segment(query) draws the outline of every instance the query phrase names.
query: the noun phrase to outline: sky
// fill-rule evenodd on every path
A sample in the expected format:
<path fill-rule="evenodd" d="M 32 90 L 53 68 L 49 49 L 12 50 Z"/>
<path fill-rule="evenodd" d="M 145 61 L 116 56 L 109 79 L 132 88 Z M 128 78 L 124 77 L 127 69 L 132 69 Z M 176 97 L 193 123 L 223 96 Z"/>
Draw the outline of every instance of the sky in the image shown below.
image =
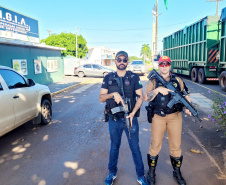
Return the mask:
<path fill-rule="evenodd" d="M 52 1 L 48 0 L 40 0 L 36 1 L 28 0 L 1 0 L 0 5 L 4 7 L 33 18 L 38 20 L 39 24 L 39 32 L 40 40 L 48 37 L 50 33 L 46 30 L 51 30 L 51 33 L 60 34 L 61 32 L 74 33 L 76 32 L 76 27 L 78 27 L 78 34 L 83 36 L 86 39 L 88 47 L 97 46 L 105 46 L 109 48 L 123 50 L 127 51 L 130 56 L 135 56 L 140 57 L 140 51 L 143 44 L 149 44 L 151 47 L 152 37 L 152 24 L 153 22 L 152 9 L 157 0 L 114 0 L 110 1 L 104 0 L 56 0 Z M 207 0 L 168 0 L 168 11 L 164 5 L 164 0 L 158 0 L 158 10 L 160 15 L 158 19 L 158 51 L 162 50 L 162 41 L 164 37 L 197 21 L 208 15 L 216 15 L 217 3 L 215 2 L 207 2 Z M 224 0 L 219 2 L 219 10 L 218 15 L 220 15 L 222 8 L 226 7 L 226 0 Z"/>

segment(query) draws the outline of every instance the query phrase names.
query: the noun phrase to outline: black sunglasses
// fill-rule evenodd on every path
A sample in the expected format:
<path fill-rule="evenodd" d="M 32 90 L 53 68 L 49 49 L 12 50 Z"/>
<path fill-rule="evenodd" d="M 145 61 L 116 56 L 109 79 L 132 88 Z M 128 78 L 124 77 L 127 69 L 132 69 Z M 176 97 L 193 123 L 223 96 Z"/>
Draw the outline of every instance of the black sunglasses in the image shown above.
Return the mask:
<path fill-rule="evenodd" d="M 122 58 L 118 58 L 116 59 L 119 64 L 122 60 L 124 63 L 127 63 L 128 59 L 127 58 L 121 59 Z"/>

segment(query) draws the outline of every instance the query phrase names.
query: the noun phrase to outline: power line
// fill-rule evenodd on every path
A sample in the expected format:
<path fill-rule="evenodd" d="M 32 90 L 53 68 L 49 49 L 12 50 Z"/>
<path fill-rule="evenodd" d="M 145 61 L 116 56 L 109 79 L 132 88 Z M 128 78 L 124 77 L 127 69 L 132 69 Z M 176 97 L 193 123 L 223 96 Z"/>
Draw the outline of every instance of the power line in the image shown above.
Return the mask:
<path fill-rule="evenodd" d="M 117 42 L 113 42 L 109 41 L 111 42 L 94 42 L 92 43 L 92 42 L 88 44 L 93 44 L 106 43 L 142 43 L 140 42 L 145 43 L 149 43 L 146 41 L 131 41 Z M 174 30 L 176 29 L 177 30 L 180 28 L 176 28 L 175 29 L 174 29 L 173 29 L 162 34 L 158 36 L 158 38 L 162 38 L 164 35 L 168 34 L 173 31 L 176 31 Z M 160 40 L 159 42 L 161 42 Z"/>
<path fill-rule="evenodd" d="M 123 43 L 149 43 L 146 41 L 126 41 L 124 42 L 90 42 L 87 44 L 98 44 L 102 43 L 100 44 L 105 43 L 113 44 L 116 43 L 114 44 Z"/>
<path fill-rule="evenodd" d="M 102 29 L 98 29 L 84 28 L 80 28 L 82 29 L 94 31 L 124 31 L 137 30 L 149 30 L 153 28 L 147 28 L 133 29 L 124 29 L 114 30 Z"/>
<path fill-rule="evenodd" d="M 102 29 L 98 29 L 86 28 L 80 28 L 80 32 L 82 29 L 86 30 L 95 31 L 130 31 L 145 30 L 152 30 L 152 28 L 150 27 L 146 28 L 142 28 L 136 29 L 122 29 L 116 30 Z M 182 22 L 180 23 L 167 25 L 163 26 L 159 26 L 159 28 L 163 27 L 167 27 L 181 24 L 193 21 L 194 20 L 189 20 L 191 21 Z"/>

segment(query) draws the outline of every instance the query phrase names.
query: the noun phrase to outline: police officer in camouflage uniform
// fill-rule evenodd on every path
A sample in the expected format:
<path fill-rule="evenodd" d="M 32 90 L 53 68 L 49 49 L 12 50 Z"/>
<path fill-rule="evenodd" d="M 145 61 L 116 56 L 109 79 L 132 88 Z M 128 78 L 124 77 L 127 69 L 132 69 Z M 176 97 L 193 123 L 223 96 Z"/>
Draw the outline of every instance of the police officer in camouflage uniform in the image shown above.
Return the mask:
<path fill-rule="evenodd" d="M 165 130 L 167 130 L 169 142 L 170 154 L 171 163 L 173 167 L 173 175 L 174 177 L 180 185 L 187 185 L 181 173 L 180 169 L 182 162 L 183 157 L 181 154 L 181 143 L 182 121 L 182 116 L 181 112 L 183 108 L 182 104 L 177 104 L 170 109 L 166 106 L 171 99 L 170 90 L 166 88 L 153 76 L 150 80 L 146 88 L 144 99 L 145 101 L 150 103 L 154 111 L 151 126 L 151 142 L 149 150 L 149 154 L 147 155 L 149 168 L 147 179 L 150 184 L 153 185 L 155 184 L 155 171 L 158 159 L 158 155 L 161 149 L 163 139 Z M 171 66 L 171 61 L 168 56 L 160 57 L 158 64 L 159 70 L 160 75 L 167 81 L 171 81 L 178 91 L 184 94 L 185 98 L 190 102 L 189 93 L 187 88 L 185 84 L 181 78 L 177 77 L 172 73 L 170 72 Z M 184 111 L 191 116 L 191 112 L 187 109 Z"/>
<path fill-rule="evenodd" d="M 129 62 L 128 58 L 128 54 L 124 51 L 120 51 L 116 54 L 115 63 L 118 71 L 110 73 L 106 75 L 103 81 L 99 97 L 100 102 L 106 102 L 106 109 L 105 111 L 109 117 L 108 126 L 109 124 L 109 129 L 111 144 L 109 155 L 109 162 L 108 164 L 109 174 L 105 181 L 105 185 L 112 185 L 114 180 L 117 176 L 117 165 L 122 134 L 124 130 L 128 140 L 130 149 L 132 153 L 134 163 L 136 168 L 137 180 L 140 184 L 145 185 L 149 185 L 149 184 L 144 176 L 144 167 L 140 150 L 139 143 L 139 127 L 137 118 L 139 115 L 139 110 L 142 104 L 143 100 L 142 84 L 141 83 L 138 75 L 130 71 L 126 71 L 127 66 Z M 117 82 L 117 78 L 123 82 L 124 90 L 125 97 L 129 99 L 131 106 L 128 117 L 130 121 L 131 125 L 130 132 L 130 139 L 129 136 L 129 131 L 125 125 L 124 112 L 119 112 L 115 114 L 112 114 L 111 109 L 116 107 L 125 105 L 122 96 L 121 88 Z"/>

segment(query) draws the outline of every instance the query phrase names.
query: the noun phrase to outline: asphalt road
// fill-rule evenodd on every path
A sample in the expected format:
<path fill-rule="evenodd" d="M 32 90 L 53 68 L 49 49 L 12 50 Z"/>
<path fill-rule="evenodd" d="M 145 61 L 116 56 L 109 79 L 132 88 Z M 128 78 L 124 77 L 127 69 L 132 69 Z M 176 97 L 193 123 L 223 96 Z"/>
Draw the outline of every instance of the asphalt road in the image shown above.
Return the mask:
<path fill-rule="evenodd" d="M 0 138 L 0 184 L 5 185 L 61 185 L 65 184 L 72 185 L 102 185 L 108 174 L 107 167 L 110 142 L 107 123 L 103 122 L 103 114 L 104 104 L 101 104 L 98 99 L 102 78 L 94 78 L 91 83 L 82 85 L 68 91 L 55 96 L 53 99 L 53 120 L 51 124 L 44 126 L 34 125 L 27 123 L 13 131 Z M 226 184 L 225 170 L 223 156 L 222 152 L 226 151 L 226 139 L 222 137 L 222 132 L 216 132 L 217 125 L 212 124 L 207 118 L 207 113 L 202 110 L 200 115 L 203 120 L 202 124 L 192 117 L 184 117 L 182 141 L 182 149 L 184 157 L 182 168 L 183 177 L 187 180 L 187 185 L 222 185 Z M 117 185 L 137 185 L 135 170 L 131 154 L 125 134 L 123 135 L 118 165 L 118 176 L 114 184 Z M 160 154 L 157 169 L 157 181 L 156 185 L 177 185 L 172 176 L 172 168 L 170 163 L 169 154 L 168 139 L 166 134 L 163 140 L 163 145 Z M 146 172 L 148 168 L 146 158 L 150 142 L 150 125 L 147 121 L 145 108 L 146 102 L 141 107 L 141 115 L 139 119 L 140 125 L 140 146 Z M 204 96 L 208 96 L 208 90 L 189 81 L 189 79 L 184 80 L 188 80 L 188 85 L 192 92 L 197 91 Z M 190 152 L 191 148 L 202 150 L 202 154 L 198 154 Z M 144 88 L 148 81 L 142 81 Z M 142 80 L 146 78 L 142 76 Z"/>

